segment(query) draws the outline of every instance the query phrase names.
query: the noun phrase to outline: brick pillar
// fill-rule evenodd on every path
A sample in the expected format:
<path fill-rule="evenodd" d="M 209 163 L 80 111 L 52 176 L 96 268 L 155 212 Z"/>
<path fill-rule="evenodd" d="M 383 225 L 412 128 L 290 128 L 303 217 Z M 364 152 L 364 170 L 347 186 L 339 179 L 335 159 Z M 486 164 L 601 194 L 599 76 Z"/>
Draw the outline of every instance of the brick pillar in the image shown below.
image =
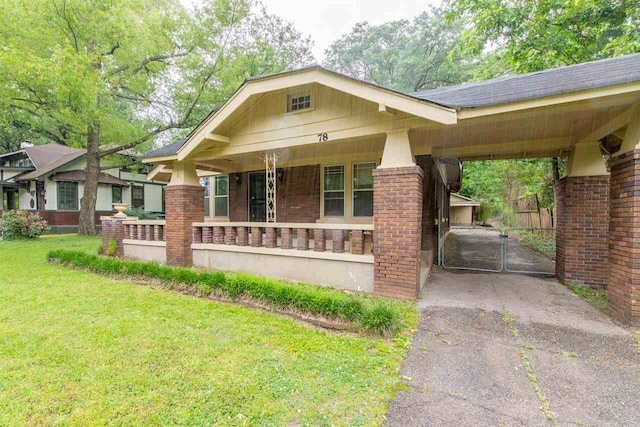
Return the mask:
<path fill-rule="evenodd" d="M 297 249 L 300 250 L 308 250 L 309 248 L 309 234 L 307 229 L 305 228 L 298 228 L 296 232 L 297 232 Z"/>
<path fill-rule="evenodd" d="M 636 326 L 640 326 L 640 149 L 636 149 L 620 155 L 609 162 L 611 166 L 609 232 L 609 273 L 608 288 L 609 310 L 613 316 L 626 323 Z"/>
<path fill-rule="evenodd" d="M 281 231 L 281 248 L 284 249 L 292 249 L 293 245 L 293 236 L 292 229 L 290 228 L 282 228 Z"/>
<path fill-rule="evenodd" d="M 248 227 L 237 227 L 237 244 L 240 246 L 247 246 L 248 244 L 249 238 Z"/>
<path fill-rule="evenodd" d="M 224 239 L 225 235 L 224 231 L 224 227 L 220 226 L 214 226 L 213 229 L 213 234 L 212 243 L 215 244 L 224 244 Z"/>
<path fill-rule="evenodd" d="M 102 243 L 103 253 L 107 254 L 109 243 L 112 238 L 116 241 L 117 247 L 116 256 L 123 256 L 123 240 L 129 236 L 125 236 L 125 226 L 123 223 L 124 220 L 135 220 L 138 218 L 125 217 L 123 218 L 102 216 L 104 217 L 100 217 L 102 228 L 101 235 L 102 233 Z"/>
<path fill-rule="evenodd" d="M 237 234 L 236 232 L 236 228 L 231 226 L 226 226 L 224 230 L 224 243 L 227 245 L 235 245 L 236 243 L 236 238 Z"/>
<path fill-rule="evenodd" d="M 251 246 L 254 247 L 261 247 L 263 238 L 262 229 L 261 227 L 251 227 Z"/>
<path fill-rule="evenodd" d="M 423 190 L 423 170 L 418 166 L 379 168 L 373 171 L 374 181 L 374 293 L 383 296 L 405 299 L 415 299 L 419 291 L 421 237 Z"/>
<path fill-rule="evenodd" d="M 192 239 L 192 222 L 204 222 L 204 188 L 200 186 L 190 185 L 170 185 L 165 188 L 165 198 L 166 220 L 165 234 L 167 262 L 169 265 L 182 266 L 192 266 L 192 253 L 191 249 Z"/>
<path fill-rule="evenodd" d="M 353 230 L 351 233 L 351 238 L 350 240 L 351 244 L 350 249 L 351 253 L 360 255 L 364 254 L 364 234 L 362 230 Z"/>
<path fill-rule="evenodd" d="M 332 252 L 337 253 L 343 253 L 344 251 L 344 230 L 332 230 Z"/>
<path fill-rule="evenodd" d="M 277 244 L 277 231 L 275 228 L 271 227 L 267 227 L 265 231 L 265 247 L 268 248 L 276 248 Z"/>
<path fill-rule="evenodd" d="M 609 176 L 568 176 L 556 181 L 556 275 L 561 282 L 584 285 L 601 288 L 606 287 L 608 278 Z"/>
<path fill-rule="evenodd" d="M 325 231 L 324 229 L 314 229 L 313 233 L 314 247 L 314 251 L 320 252 L 324 252 L 326 250 Z"/>

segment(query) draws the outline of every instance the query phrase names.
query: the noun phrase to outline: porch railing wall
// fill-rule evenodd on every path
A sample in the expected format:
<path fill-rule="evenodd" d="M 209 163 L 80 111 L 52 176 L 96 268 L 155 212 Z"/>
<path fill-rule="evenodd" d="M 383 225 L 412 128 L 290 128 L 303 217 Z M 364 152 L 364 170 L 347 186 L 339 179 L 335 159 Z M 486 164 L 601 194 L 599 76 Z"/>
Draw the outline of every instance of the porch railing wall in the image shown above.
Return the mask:
<path fill-rule="evenodd" d="M 131 221 L 123 221 L 124 229 L 124 239 L 143 241 L 165 241 L 165 233 L 166 221 L 162 220 L 135 220 Z"/>
<path fill-rule="evenodd" d="M 259 247 L 274 249 L 342 253 L 351 253 L 357 255 L 373 254 L 373 224 L 330 224 L 308 223 L 262 223 L 236 222 L 216 223 L 204 222 L 193 224 L 193 244 L 206 244 Z"/>

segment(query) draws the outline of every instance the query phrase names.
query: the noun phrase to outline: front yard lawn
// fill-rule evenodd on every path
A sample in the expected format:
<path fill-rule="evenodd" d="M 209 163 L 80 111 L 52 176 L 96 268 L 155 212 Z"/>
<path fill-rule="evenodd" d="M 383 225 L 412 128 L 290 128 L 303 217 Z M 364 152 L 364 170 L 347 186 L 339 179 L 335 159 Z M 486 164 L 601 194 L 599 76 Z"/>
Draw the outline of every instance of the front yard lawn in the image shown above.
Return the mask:
<path fill-rule="evenodd" d="M 385 339 L 342 336 L 302 325 L 290 319 L 266 312 L 151 288 L 45 263 L 45 253 L 54 248 L 76 249 L 95 252 L 100 239 L 72 236 L 55 236 L 33 241 L 0 242 L 0 425 L 72 424 L 77 425 L 174 425 L 368 425 L 381 423 L 389 401 L 400 384 L 398 369 L 405 353 L 403 338 L 394 344 Z"/>

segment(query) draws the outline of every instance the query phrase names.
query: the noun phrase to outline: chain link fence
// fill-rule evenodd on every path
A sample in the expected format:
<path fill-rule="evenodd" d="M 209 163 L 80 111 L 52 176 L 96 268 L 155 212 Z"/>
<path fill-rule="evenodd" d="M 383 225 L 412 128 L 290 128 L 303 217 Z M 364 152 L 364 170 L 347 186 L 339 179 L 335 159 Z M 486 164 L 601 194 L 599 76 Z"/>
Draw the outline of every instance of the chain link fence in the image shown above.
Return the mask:
<path fill-rule="evenodd" d="M 545 229 L 507 228 L 501 229 L 490 227 L 470 226 L 468 227 L 453 227 L 447 232 L 443 244 L 443 266 L 450 269 L 469 270 L 492 272 L 504 272 L 555 275 L 555 229 Z"/>

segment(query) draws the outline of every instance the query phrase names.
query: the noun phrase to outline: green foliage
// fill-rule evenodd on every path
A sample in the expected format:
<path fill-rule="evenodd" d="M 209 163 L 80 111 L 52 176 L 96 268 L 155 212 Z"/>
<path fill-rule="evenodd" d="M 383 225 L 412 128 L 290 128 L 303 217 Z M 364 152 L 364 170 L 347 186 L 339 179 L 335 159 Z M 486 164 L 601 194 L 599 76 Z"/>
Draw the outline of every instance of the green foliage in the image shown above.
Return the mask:
<path fill-rule="evenodd" d="M 145 208 L 136 208 L 132 207 L 124 211 L 127 216 L 139 218 L 137 219 L 142 220 L 155 220 L 160 218 L 160 215 L 156 213 L 145 211 Z"/>
<path fill-rule="evenodd" d="M 115 238 L 113 237 L 112 236 L 108 242 L 107 250 L 105 255 L 111 257 L 115 256 L 117 253 L 117 242 Z"/>
<path fill-rule="evenodd" d="M 569 286 L 573 291 L 576 295 L 588 302 L 596 308 L 601 311 L 606 311 L 608 308 L 608 297 L 607 290 L 599 289 L 592 288 L 578 285 L 570 284 Z"/>
<path fill-rule="evenodd" d="M 540 207 L 552 209 L 555 203 L 553 171 L 552 167 L 553 158 L 535 159 L 501 160 L 465 162 L 463 170 L 463 184 L 459 194 L 473 198 L 481 202 L 481 215 L 486 219 L 492 217 L 499 217 L 505 224 L 510 225 L 514 223 L 516 201 L 519 197 L 532 194 L 537 194 L 540 203 Z"/>
<path fill-rule="evenodd" d="M 239 273 L 235 274 L 226 274 L 222 272 L 201 272 L 186 268 L 176 268 L 153 263 L 100 257 L 85 252 L 60 249 L 51 251 L 47 255 L 48 262 L 58 262 L 69 266 L 86 268 L 97 273 L 109 275 L 123 275 L 158 280 L 169 288 L 184 289 L 194 291 L 204 296 L 217 295 L 236 300 L 243 298 L 248 298 L 278 309 L 293 310 L 350 322 L 367 331 L 388 335 L 396 334 L 407 321 L 407 307 L 398 303 L 383 303 L 372 298 L 311 285 L 294 283 Z"/>
<path fill-rule="evenodd" d="M 31 213 L 24 210 L 11 210 L 4 212 L 0 218 L 0 236 L 5 240 L 11 240 L 24 238 L 29 239 L 37 238 L 50 229 L 46 221 L 37 213 Z"/>
<path fill-rule="evenodd" d="M 517 234 L 520 239 L 520 243 L 538 252 L 547 256 L 552 257 L 555 255 L 555 233 L 550 232 L 531 230 L 519 230 L 510 232 L 510 234 Z"/>
<path fill-rule="evenodd" d="M 449 19 L 462 20 L 466 23 L 463 46 L 466 51 L 479 55 L 488 50 L 493 52 L 494 61 L 488 61 L 489 67 L 494 67 L 493 72 L 499 71 L 499 67 L 495 68 L 496 62 L 517 73 L 536 71 L 559 66 L 568 65 L 632 53 L 640 51 L 640 3 L 636 0 L 582 0 L 578 1 L 556 0 L 453 0 L 449 12 Z"/>
<path fill-rule="evenodd" d="M 350 33 L 343 36 L 334 42 L 327 50 L 326 66 L 342 73 L 383 86 L 406 92 L 411 92 L 464 82 L 471 78 L 475 63 L 469 56 L 453 53 L 459 41 L 461 22 L 446 22 L 441 9 L 434 8 L 410 21 L 405 20 L 393 21 L 377 25 L 371 25 L 365 22 L 356 24 Z"/>

